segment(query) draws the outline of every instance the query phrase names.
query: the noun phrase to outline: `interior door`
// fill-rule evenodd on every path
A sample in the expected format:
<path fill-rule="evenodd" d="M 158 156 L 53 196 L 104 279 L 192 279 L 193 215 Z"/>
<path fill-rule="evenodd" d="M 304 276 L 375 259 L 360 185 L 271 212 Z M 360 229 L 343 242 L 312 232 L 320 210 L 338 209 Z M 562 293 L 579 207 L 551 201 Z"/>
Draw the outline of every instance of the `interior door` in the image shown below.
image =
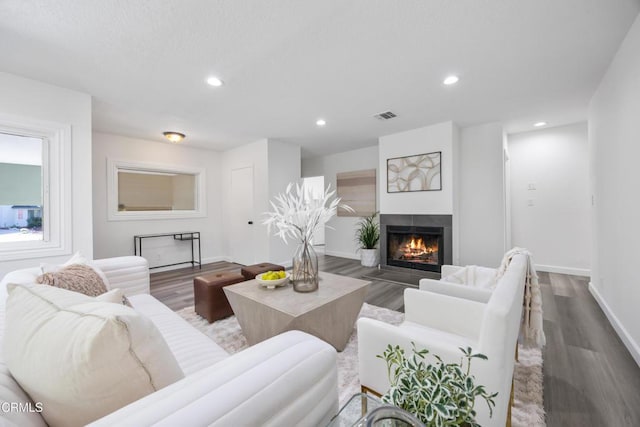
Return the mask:
<path fill-rule="evenodd" d="M 250 265 L 255 263 L 254 247 L 253 247 L 254 217 L 254 207 L 253 200 L 254 196 L 253 175 L 253 167 L 245 167 L 231 170 L 231 205 L 230 209 L 231 215 L 230 221 L 232 234 L 231 232 L 230 250 L 232 261 L 244 265 Z"/>

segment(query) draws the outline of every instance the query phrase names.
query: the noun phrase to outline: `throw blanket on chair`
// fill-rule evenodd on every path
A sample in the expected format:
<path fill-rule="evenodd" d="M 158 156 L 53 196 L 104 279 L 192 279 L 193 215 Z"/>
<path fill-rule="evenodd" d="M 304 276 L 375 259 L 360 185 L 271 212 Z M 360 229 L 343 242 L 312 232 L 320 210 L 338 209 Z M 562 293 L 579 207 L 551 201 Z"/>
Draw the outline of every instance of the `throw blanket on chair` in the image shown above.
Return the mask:
<path fill-rule="evenodd" d="M 440 281 L 486 289 L 494 289 L 496 285 L 496 269 L 484 267 L 474 265 L 470 265 L 459 269 L 454 273 L 440 279 Z"/>
<path fill-rule="evenodd" d="M 515 247 L 505 254 L 497 273 L 496 281 L 500 279 L 504 274 L 512 258 L 517 254 L 524 254 L 527 258 L 527 269 L 525 281 L 524 314 L 522 329 L 524 333 L 525 345 L 530 346 L 535 346 L 541 348 L 545 345 L 546 341 L 543 329 L 542 297 L 537 275 L 533 263 L 531 254 L 527 249 Z"/>

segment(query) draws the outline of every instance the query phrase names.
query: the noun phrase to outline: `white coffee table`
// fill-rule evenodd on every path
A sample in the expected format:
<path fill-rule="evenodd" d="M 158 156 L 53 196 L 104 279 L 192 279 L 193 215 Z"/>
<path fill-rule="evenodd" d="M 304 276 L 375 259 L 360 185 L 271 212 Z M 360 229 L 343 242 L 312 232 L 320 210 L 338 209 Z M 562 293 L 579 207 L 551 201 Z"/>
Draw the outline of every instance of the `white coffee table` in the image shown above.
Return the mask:
<path fill-rule="evenodd" d="M 363 303 L 370 282 L 345 276 L 321 272 L 318 291 L 306 293 L 294 292 L 291 284 L 274 289 L 266 289 L 253 280 L 223 287 L 225 293 L 249 344 L 252 345 L 289 330 L 300 330 L 313 335 L 329 343 L 339 351 L 344 349 L 353 331 L 354 325 Z"/>

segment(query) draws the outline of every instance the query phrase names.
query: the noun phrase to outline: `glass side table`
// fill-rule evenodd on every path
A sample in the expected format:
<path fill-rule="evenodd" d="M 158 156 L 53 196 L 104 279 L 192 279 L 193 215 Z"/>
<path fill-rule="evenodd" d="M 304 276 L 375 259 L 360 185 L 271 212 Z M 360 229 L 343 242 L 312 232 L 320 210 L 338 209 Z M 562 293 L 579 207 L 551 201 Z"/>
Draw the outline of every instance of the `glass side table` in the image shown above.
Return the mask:
<path fill-rule="evenodd" d="M 365 425 L 365 415 L 369 412 L 379 407 L 385 406 L 385 404 L 371 395 L 363 393 L 359 393 L 352 396 L 344 406 L 339 411 L 329 424 L 328 427 L 361 427 Z"/>
<path fill-rule="evenodd" d="M 351 397 L 329 424 L 328 427 L 424 427 L 424 425 L 411 414 L 399 408 L 384 403 L 377 398 L 364 393 L 359 393 Z"/>

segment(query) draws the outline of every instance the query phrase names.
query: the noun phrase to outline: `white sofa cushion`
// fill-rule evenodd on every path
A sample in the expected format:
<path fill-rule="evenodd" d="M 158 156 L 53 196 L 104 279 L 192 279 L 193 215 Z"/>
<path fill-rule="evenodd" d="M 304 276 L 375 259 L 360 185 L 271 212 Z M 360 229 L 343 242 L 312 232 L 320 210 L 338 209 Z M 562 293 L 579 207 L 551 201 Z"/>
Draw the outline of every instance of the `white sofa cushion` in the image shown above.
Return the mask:
<path fill-rule="evenodd" d="M 118 288 L 116 288 L 95 297 L 95 301 L 115 303 L 127 305 L 124 294 L 122 290 Z"/>
<path fill-rule="evenodd" d="M 470 286 L 483 289 L 491 289 L 495 288 L 497 281 L 497 271 L 496 269 L 473 265 L 470 265 L 459 269 L 455 272 L 446 276 L 443 276 L 440 280 L 444 282 Z"/>
<path fill-rule="evenodd" d="M 181 317 L 151 295 L 131 295 L 129 299 L 134 309 L 150 319 L 157 327 L 186 376 L 190 375 L 229 357 L 229 354 L 211 339 L 193 327 Z"/>
<path fill-rule="evenodd" d="M 235 354 L 220 362 L 145 398 L 135 402 L 108 416 L 91 424 L 90 427 L 126 427 L 153 426 L 157 427 L 194 426 L 226 427 L 233 426 L 252 426 L 271 427 L 292 426 L 303 427 L 326 426 L 338 409 L 338 398 L 336 352 L 332 346 L 317 338 L 300 331 L 289 331 L 266 340 Z"/>
<path fill-rule="evenodd" d="M 4 344 L 4 357 L 11 374 L 36 403 L 40 402 L 43 406 L 42 416 L 50 426 L 67 426 L 84 425 L 179 380 L 184 376 L 163 338 L 151 321 L 130 308 L 122 305 L 102 302 L 78 293 L 41 285 L 8 285 L 9 295 L 7 299 Z"/>
<path fill-rule="evenodd" d="M 15 426 L 26 427 L 47 427 L 45 423 L 34 403 L 15 380 L 4 362 L 0 357 L 0 404 L 12 403 L 28 409 L 26 410 L 18 411 L 5 408 L 0 410 L 0 426 L 5 427 L 11 427 Z M 3 354 L 3 341 L 4 330 L 5 308 L 4 304 L 0 304 L 0 356 Z"/>

